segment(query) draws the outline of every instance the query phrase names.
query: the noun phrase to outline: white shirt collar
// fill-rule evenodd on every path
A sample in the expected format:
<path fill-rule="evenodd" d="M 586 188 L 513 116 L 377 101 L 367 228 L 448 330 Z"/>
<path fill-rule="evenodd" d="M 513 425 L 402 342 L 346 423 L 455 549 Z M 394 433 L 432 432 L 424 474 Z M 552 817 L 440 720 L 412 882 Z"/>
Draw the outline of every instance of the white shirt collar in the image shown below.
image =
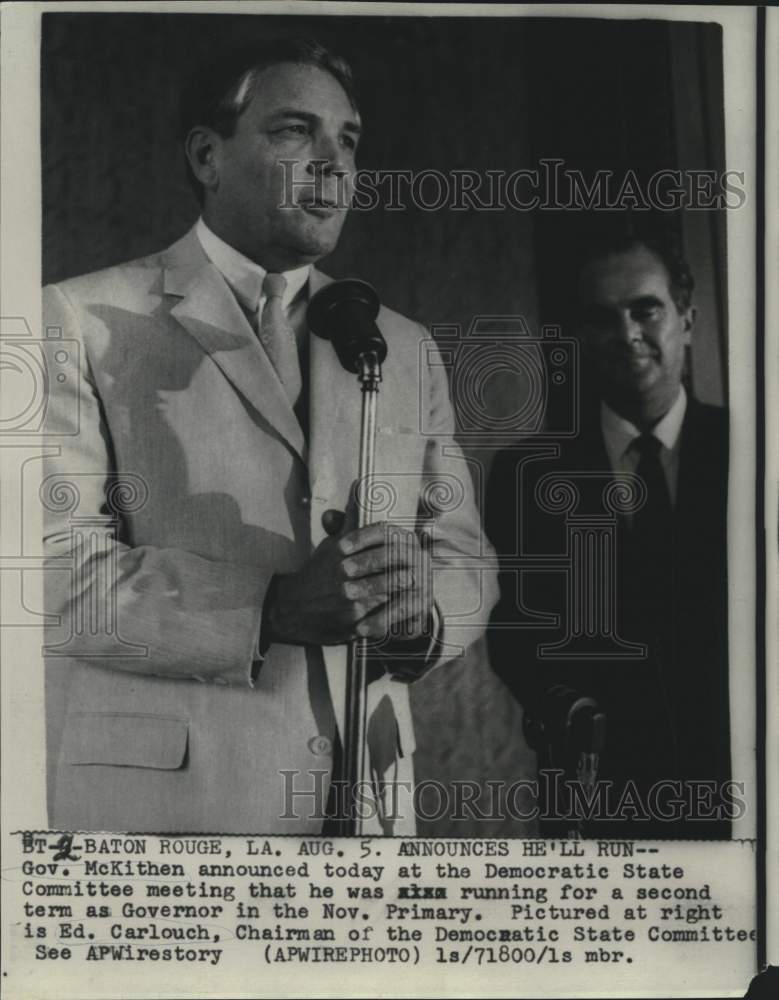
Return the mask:
<path fill-rule="evenodd" d="M 605 402 L 601 401 L 601 424 L 606 450 L 612 467 L 618 467 L 630 445 L 642 432 L 633 424 L 610 408 Z M 668 452 L 673 450 L 678 442 L 687 406 L 687 396 L 684 387 L 680 385 L 680 391 L 671 407 L 659 422 L 653 427 L 651 432 L 661 443 Z"/>
<path fill-rule="evenodd" d="M 196 232 L 206 255 L 223 276 L 243 306 L 250 312 L 255 312 L 259 308 L 262 298 L 262 285 L 267 272 L 260 266 L 235 249 L 215 234 L 205 223 L 201 216 L 196 227 Z M 287 282 L 282 301 L 285 310 L 309 279 L 310 265 L 283 272 Z"/>

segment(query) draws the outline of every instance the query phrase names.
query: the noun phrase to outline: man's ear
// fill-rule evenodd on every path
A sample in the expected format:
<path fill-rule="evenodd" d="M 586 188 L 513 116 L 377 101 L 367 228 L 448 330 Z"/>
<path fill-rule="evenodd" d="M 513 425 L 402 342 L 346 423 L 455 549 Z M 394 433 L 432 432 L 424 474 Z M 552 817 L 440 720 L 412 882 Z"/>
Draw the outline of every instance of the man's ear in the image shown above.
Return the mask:
<path fill-rule="evenodd" d="M 185 151 L 191 170 L 196 178 L 206 190 L 213 192 L 217 190 L 219 182 L 219 156 L 222 140 L 218 133 L 206 126 L 197 126 L 190 131 L 185 140 Z"/>
<path fill-rule="evenodd" d="M 683 315 L 683 326 L 684 332 L 687 336 L 688 342 L 694 328 L 697 318 L 697 307 L 694 305 L 690 305 Z"/>

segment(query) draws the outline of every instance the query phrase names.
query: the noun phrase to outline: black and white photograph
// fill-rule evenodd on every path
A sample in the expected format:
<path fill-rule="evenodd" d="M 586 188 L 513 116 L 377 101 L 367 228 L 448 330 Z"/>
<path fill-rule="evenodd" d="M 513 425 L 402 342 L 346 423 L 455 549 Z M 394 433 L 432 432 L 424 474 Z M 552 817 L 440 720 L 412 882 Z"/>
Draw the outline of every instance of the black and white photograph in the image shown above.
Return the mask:
<path fill-rule="evenodd" d="M 5 34 L 3 363 L 4 651 L 4 898 L 8 996 L 192 996 L 770 996 L 771 988 L 770 838 L 776 810 L 769 791 L 776 664 L 766 583 L 775 586 L 775 518 L 766 356 L 766 200 L 766 84 L 756 67 L 778 29 L 758 8 L 590 5 L 246 4 L 31 4 Z M 14 135 L 7 122 L 25 117 L 6 86 L 14 66 L 34 113 Z"/>

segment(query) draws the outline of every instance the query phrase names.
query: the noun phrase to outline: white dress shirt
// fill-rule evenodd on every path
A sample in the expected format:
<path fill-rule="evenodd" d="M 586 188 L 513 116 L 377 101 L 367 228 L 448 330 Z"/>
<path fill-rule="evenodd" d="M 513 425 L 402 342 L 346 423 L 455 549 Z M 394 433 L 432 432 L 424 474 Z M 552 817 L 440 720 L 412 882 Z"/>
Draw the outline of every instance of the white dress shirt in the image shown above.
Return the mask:
<path fill-rule="evenodd" d="M 662 446 L 658 454 L 665 474 L 672 506 L 675 505 L 678 485 L 679 461 L 681 430 L 687 406 L 687 397 L 684 387 L 680 385 L 680 391 L 674 403 L 664 416 L 651 430 L 651 434 L 659 440 Z M 601 425 L 606 449 L 612 470 L 616 472 L 635 473 L 640 460 L 638 449 L 631 447 L 633 441 L 642 434 L 641 430 L 611 409 L 605 402 L 601 402 Z"/>
<path fill-rule="evenodd" d="M 195 230 L 206 255 L 220 272 L 244 309 L 250 315 L 257 313 L 257 321 L 259 325 L 266 298 L 261 290 L 267 271 L 218 237 L 206 224 L 201 216 Z M 282 299 L 283 308 L 288 312 L 292 302 L 307 283 L 309 278 L 310 266 L 306 265 L 283 273 L 287 283 Z M 293 324 L 298 334 L 297 325 Z"/>

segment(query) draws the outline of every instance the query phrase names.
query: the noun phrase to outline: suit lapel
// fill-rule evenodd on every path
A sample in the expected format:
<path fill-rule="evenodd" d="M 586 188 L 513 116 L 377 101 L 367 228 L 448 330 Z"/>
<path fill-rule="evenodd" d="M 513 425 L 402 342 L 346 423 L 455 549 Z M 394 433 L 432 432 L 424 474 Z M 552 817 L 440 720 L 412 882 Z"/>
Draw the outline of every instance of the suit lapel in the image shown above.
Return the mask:
<path fill-rule="evenodd" d="M 168 265 L 165 269 L 165 293 L 179 298 L 170 313 L 199 343 L 233 385 L 268 421 L 305 462 L 306 448 L 303 432 L 274 369 L 249 323 L 219 271 L 206 257 L 193 230 L 167 252 Z"/>

